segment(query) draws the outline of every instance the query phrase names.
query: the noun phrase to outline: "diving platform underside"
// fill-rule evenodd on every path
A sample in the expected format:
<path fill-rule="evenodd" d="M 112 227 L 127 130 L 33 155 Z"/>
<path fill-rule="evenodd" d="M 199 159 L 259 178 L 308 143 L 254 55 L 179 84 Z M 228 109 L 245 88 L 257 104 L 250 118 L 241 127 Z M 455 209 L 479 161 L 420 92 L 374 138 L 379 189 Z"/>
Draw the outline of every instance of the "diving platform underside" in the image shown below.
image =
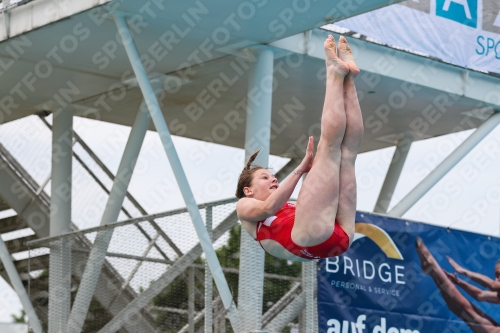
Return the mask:
<path fill-rule="evenodd" d="M 143 95 L 133 80 L 131 67 L 111 16 L 116 11 L 129 15 L 128 23 L 150 78 L 162 81 L 165 91 L 159 95 L 162 110 L 172 134 L 242 148 L 245 141 L 246 104 L 248 80 L 253 60 L 252 48 L 266 47 L 274 51 L 274 80 L 261 83 L 273 91 L 270 154 L 289 157 L 301 157 L 308 135 L 318 136 L 325 89 L 323 42 L 329 32 L 317 27 L 393 3 L 385 0 L 367 1 L 358 6 L 352 1 L 241 1 L 228 3 L 214 0 L 173 2 L 158 0 L 146 2 L 127 0 L 105 3 L 101 1 L 84 1 L 66 17 L 60 12 L 44 24 L 27 23 L 17 11 L 23 10 L 34 18 L 47 11 L 49 1 L 35 0 L 28 4 L 11 9 L 8 22 L 3 21 L 0 48 L 0 123 L 15 120 L 40 111 L 54 111 L 71 103 L 76 115 L 129 126 L 133 123 Z M 500 78 L 484 73 L 473 71 L 357 38 L 347 37 L 362 71 L 356 82 L 365 124 L 365 136 L 360 150 L 364 152 L 395 145 L 405 135 L 411 135 L 417 140 L 477 127 L 495 110 L 500 110 Z"/>

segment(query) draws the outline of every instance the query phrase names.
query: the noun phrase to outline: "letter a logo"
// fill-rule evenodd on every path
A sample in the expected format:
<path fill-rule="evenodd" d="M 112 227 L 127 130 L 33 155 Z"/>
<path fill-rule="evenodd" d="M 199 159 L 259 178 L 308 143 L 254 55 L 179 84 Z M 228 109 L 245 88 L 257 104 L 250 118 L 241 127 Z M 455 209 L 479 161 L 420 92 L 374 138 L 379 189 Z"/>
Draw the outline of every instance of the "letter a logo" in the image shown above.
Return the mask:
<path fill-rule="evenodd" d="M 476 28 L 477 26 L 477 18 L 478 0 L 436 0 L 436 15 L 441 17 L 446 18 L 471 27 Z"/>

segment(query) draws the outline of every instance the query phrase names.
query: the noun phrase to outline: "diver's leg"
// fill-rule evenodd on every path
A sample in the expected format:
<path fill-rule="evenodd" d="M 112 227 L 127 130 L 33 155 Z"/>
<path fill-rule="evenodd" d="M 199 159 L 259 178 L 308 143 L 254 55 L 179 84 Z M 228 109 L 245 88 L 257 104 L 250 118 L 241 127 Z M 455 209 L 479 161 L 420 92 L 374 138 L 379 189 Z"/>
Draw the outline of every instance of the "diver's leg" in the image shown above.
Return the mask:
<path fill-rule="evenodd" d="M 465 322 L 471 329 L 474 333 L 490 333 L 495 331 L 496 327 L 494 327 L 495 323 L 492 322 L 485 316 L 464 297 L 456 287 L 448 278 L 433 256 L 427 248 L 420 237 L 418 237 L 415 244 L 416 250 L 421 262 L 423 272 L 431 276 L 435 283 L 448 307 L 454 314 Z"/>
<path fill-rule="evenodd" d="M 353 240 L 355 225 L 356 203 L 356 191 L 355 162 L 364 131 L 362 115 L 360 106 L 354 82 L 355 77 L 360 71 L 355 62 L 350 48 L 345 37 L 340 37 L 339 42 L 339 58 L 349 66 L 349 71 L 344 80 L 344 101 L 346 116 L 346 128 L 343 140 L 341 144 L 341 158 L 339 180 L 339 197 L 336 221 L 344 230 L 349 236 L 351 241 Z"/>
<path fill-rule="evenodd" d="M 339 177 L 341 158 L 341 144 L 344 137 L 346 126 L 346 116 L 344 104 L 344 78 L 349 72 L 348 66 L 337 57 L 335 43 L 331 34 L 324 42 L 327 74 L 325 98 L 321 121 L 321 135 L 312 167 L 304 181 L 298 196 L 295 221 L 292 231 L 292 240 L 300 245 L 309 246 L 318 244 L 329 238 L 333 232 L 339 197 Z"/>

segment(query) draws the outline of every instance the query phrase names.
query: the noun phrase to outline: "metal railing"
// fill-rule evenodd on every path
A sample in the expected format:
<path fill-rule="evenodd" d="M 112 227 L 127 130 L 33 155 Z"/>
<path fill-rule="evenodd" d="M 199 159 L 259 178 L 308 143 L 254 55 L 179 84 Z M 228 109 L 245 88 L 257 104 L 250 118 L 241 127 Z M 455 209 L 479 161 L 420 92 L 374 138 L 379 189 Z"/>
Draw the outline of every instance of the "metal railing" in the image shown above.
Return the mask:
<path fill-rule="evenodd" d="M 73 239 L 72 253 L 86 257 L 90 251 L 74 244 L 83 241 L 92 243 L 94 237 L 98 232 L 112 228 L 117 236 L 113 238 L 105 258 L 121 276 L 126 277 L 123 284 L 132 287 L 138 296 L 154 281 L 166 274 L 172 274 L 171 281 L 162 288 L 164 289 L 143 307 L 155 317 L 159 330 L 169 332 L 190 332 L 190 327 L 196 328 L 195 332 L 203 332 L 202 326 L 205 315 L 205 299 L 212 300 L 212 319 L 214 323 L 225 321 L 225 312 L 218 294 L 215 289 L 212 297 L 211 291 L 205 288 L 205 268 L 203 256 L 198 255 L 192 258 L 191 262 L 179 268 L 177 264 L 184 256 L 175 260 L 162 258 L 158 252 L 151 253 L 154 244 L 167 253 L 168 244 L 158 237 L 151 242 L 144 238 L 140 240 L 141 234 L 134 226 L 142 225 L 149 234 L 156 232 L 152 226 L 147 227 L 151 220 L 155 220 L 157 224 L 165 233 L 169 233 L 172 241 L 178 244 L 189 242 L 193 244 L 193 249 L 200 246 L 192 242 L 196 237 L 187 209 L 182 208 L 135 218 L 46 238 L 34 240 L 27 243 L 31 250 L 49 246 L 53 241 Z M 272 273 L 264 273 L 265 282 L 283 287 L 277 288 L 280 298 L 264 315 L 264 322 L 268 323 L 300 293 L 301 278 L 297 276 L 284 275 Z M 211 208 L 214 227 L 214 242 L 225 234 L 228 238 L 228 230 L 238 224 L 234 214 L 236 197 L 197 205 L 203 215 Z M 239 272 L 238 267 L 222 267 L 225 276 L 238 276 Z M 177 318 L 179 324 L 171 330 L 162 326 L 162 321 L 174 320 L 168 318 Z M 181 299 L 174 299 L 186 285 L 190 292 Z M 162 295 L 168 294 L 168 301 L 162 301 Z M 219 249 L 225 242 L 218 241 Z M 175 226 L 176 232 L 172 232 L 172 226 Z M 193 280 L 190 279 L 190 274 L 194 274 Z M 184 255 L 189 256 L 191 250 Z M 120 289 L 115 291 L 118 296 Z M 195 295 L 190 299 L 189 294 Z M 78 288 L 77 281 L 74 288 Z"/>
<path fill-rule="evenodd" d="M 134 218 L 128 209 L 123 207 L 122 211 L 129 219 L 101 226 L 79 230 L 75 224 L 72 232 L 55 237 L 28 241 L 28 272 L 38 271 L 37 275 L 30 274 L 29 286 L 38 282 L 35 276 L 43 275 L 47 268 L 47 251 L 35 258 L 37 249 L 48 249 L 52 241 L 64 238 L 73 239 L 72 253 L 80 262 L 73 263 L 73 269 L 82 269 L 81 263 L 86 262 L 93 243 L 93 237 L 99 231 L 112 228 L 116 229 L 117 236 L 108 250 L 103 271 L 114 283 L 112 299 L 106 301 L 104 312 L 115 306 L 121 294 L 125 292 L 128 300 L 136 300 L 142 297 L 142 291 L 157 279 L 164 279 L 164 290 L 180 284 L 187 284 L 196 297 L 182 301 L 194 310 L 184 326 L 180 327 L 175 331 L 187 332 L 196 326 L 196 331 L 203 331 L 198 327 L 205 317 L 205 309 L 199 307 L 200 300 L 211 299 L 213 327 L 225 328 L 225 310 L 215 289 L 213 295 L 207 296 L 203 286 L 207 270 L 203 263 L 203 257 L 190 219 L 185 208 L 149 215 L 131 194 L 127 193 L 129 209 L 131 203 L 142 216 Z M 78 149 L 73 154 L 75 161 L 82 166 L 103 192 L 110 194 L 105 184 L 114 180 L 114 175 L 76 133 L 73 142 L 85 151 Z M 236 198 L 231 198 L 198 205 L 198 209 L 207 215 L 210 210 L 214 225 L 214 238 L 215 242 L 229 231 L 237 222 L 235 211 Z M 42 200 L 47 209 L 50 205 L 50 198 L 44 190 L 50 180 L 50 176 L 38 177 L 39 185 L 13 156 L 4 147 L 0 146 L 0 153 L 5 152 L 2 157 L 36 196 Z M 157 322 L 160 313 L 187 315 L 188 309 L 157 303 L 161 293 L 145 303 L 137 311 Z M 289 303 L 296 294 L 287 293 L 291 286 L 301 280 L 296 276 L 265 273 L 264 278 L 268 281 L 281 281 L 283 287 L 281 305 Z M 294 168 L 298 161 L 294 161 L 283 168 L 277 175 L 281 180 Z M 236 267 L 222 267 L 224 274 L 236 276 L 240 273 Z M 266 321 L 272 320 L 279 311 L 277 307 L 272 307 L 273 311 L 266 313 Z M 78 274 L 74 273 L 73 286 L 77 289 L 79 283 Z M 41 120 L 49 130 L 51 125 L 40 115 Z M 218 247 L 224 244 L 224 240 L 219 240 Z M 102 179 L 103 172 L 110 180 Z M 191 280 L 190 271 L 194 274 L 195 280 Z M 39 295 L 41 289 L 33 288 Z M 87 163 L 90 159 L 94 161 L 91 165 Z M 107 317 L 104 323 L 112 317 Z M 117 304 L 119 308 L 124 304 Z M 32 264 L 30 268 L 29 259 Z"/>

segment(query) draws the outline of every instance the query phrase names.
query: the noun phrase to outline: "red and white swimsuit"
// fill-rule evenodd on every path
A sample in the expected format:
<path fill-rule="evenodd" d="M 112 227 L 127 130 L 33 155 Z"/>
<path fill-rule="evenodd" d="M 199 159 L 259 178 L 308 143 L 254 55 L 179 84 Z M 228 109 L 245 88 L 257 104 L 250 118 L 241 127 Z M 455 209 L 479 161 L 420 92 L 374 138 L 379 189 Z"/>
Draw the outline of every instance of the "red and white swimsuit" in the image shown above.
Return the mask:
<path fill-rule="evenodd" d="M 294 225 L 295 213 L 296 208 L 294 204 L 286 203 L 275 215 L 264 220 L 260 221 L 256 224 L 256 239 L 262 247 L 261 241 L 267 239 L 271 239 L 276 241 L 291 253 L 299 257 L 307 259 L 319 259 L 338 256 L 345 252 L 349 247 L 349 237 L 338 223 L 336 223 L 332 235 L 325 241 L 317 245 L 311 246 L 301 246 L 294 243 L 291 237 L 291 232 Z"/>

